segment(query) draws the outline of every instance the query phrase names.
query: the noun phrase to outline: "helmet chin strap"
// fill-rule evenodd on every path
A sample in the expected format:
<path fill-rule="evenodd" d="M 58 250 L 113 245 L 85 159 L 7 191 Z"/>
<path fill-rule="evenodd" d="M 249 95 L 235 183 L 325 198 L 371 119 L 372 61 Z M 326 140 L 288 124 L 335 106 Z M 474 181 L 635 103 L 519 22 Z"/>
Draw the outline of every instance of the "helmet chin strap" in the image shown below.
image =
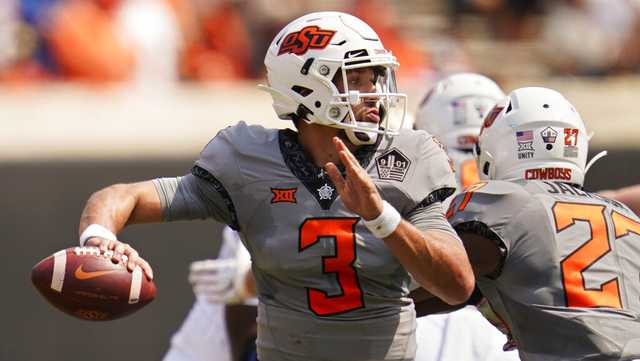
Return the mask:
<path fill-rule="evenodd" d="M 376 131 L 378 130 L 380 124 L 368 122 L 355 122 L 361 128 L 365 128 L 373 130 L 371 131 L 363 130 L 345 129 L 345 132 L 350 142 L 355 145 L 368 145 L 376 143 L 379 135 Z"/>

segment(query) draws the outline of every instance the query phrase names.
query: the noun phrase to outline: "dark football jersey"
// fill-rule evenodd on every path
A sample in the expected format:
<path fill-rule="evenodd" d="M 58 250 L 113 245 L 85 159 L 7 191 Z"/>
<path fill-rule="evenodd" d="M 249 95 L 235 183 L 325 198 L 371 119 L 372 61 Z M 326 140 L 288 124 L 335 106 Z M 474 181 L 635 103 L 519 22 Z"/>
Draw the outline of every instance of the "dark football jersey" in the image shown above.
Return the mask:
<path fill-rule="evenodd" d="M 449 209 L 450 222 L 458 232 L 475 232 L 495 242 L 503 252 L 502 263 L 493 274 L 477 278 L 477 284 L 494 309 L 507 325 L 517 345 L 522 360 L 625 360 L 640 357 L 640 277 L 640 219 L 622 204 L 559 182 L 545 181 L 525 181 L 517 182 L 489 181 L 476 184 L 454 198 Z"/>
<path fill-rule="evenodd" d="M 327 174 L 309 160 L 293 131 L 268 129 L 258 126 L 249 126 L 242 122 L 220 132 L 204 149 L 194 168 L 194 174 L 219 184 L 229 213 L 230 226 L 238 230 L 244 243 L 251 254 L 260 302 L 258 322 L 259 332 L 259 358 L 263 360 L 411 360 L 415 351 L 415 317 L 412 302 L 407 296 L 410 277 L 381 240 L 371 234 L 357 215 L 346 209 Z M 371 177 L 383 198 L 405 216 L 442 199 L 454 191 L 456 183 L 446 155 L 426 132 L 407 130 L 392 138 L 381 137 L 379 144 L 362 147 L 354 154 Z"/>

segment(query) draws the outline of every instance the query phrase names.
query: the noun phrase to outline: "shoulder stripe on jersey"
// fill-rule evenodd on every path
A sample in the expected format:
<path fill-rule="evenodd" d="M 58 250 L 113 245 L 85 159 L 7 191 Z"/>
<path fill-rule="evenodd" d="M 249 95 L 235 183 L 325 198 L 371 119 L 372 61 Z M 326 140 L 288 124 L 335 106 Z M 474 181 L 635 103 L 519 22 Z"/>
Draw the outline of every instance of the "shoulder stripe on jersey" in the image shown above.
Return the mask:
<path fill-rule="evenodd" d="M 230 195 L 221 182 L 207 170 L 197 165 L 194 165 L 191 171 L 193 175 L 206 181 L 212 184 L 216 190 L 222 197 L 231 215 L 231 223 L 227 225 L 235 231 L 240 231 L 239 222 L 235 208 L 232 199 Z"/>
<path fill-rule="evenodd" d="M 417 205 L 412 211 L 421 208 L 425 208 L 436 202 L 442 202 L 451 195 L 455 193 L 456 188 L 447 187 L 441 188 L 436 190 L 432 192 Z"/>
<path fill-rule="evenodd" d="M 488 227 L 485 223 L 478 221 L 470 221 L 466 222 L 460 223 L 453 226 L 456 232 L 460 233 L 467 232 L 476 234 L 481 236 L 494 242 L 500 253 L 500 260 L 494 271 L 485 276 L 491 279 L 495 279 L 500 276 L 507 256 L 507 248 L 500 236 Z"/>

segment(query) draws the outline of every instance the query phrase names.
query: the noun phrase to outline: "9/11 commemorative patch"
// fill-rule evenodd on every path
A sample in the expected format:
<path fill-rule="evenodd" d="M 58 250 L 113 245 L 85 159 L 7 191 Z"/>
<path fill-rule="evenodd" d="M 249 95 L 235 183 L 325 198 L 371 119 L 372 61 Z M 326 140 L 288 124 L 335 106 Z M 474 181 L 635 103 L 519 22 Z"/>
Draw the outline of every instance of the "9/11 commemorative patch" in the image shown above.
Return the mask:
<path fill-rule="evenodd" d="M 392 148 L 392 149 L 379 156 L 375 160 L 379 179 L 388 179 L 402 182 L 403 181 L 412 161 L 396 148 Z"/>

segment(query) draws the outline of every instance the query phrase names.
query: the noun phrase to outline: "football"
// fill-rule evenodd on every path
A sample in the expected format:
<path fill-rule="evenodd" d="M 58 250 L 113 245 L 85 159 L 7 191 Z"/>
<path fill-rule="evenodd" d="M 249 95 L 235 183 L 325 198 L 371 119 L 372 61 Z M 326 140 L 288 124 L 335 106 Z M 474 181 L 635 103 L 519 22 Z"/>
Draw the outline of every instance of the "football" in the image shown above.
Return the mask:
<path fill-rule="evenodd" d="M 32 282 L 42 296 L 58 309 L 68 314 L 85 320 L 102 321 L 117 319 L 137 311 L 149 303 L 155 298 L 156 290 L 155 284 L 145 276 L 141 268 L 137 267 L 132 273 L 127 270 L 125 262 L 115 263 L 111 261 L 112 251 L 102 252 L 96 247 L 74 247 L 59 251 L 41 261 L 33 267 L 31 275 Z"/>

